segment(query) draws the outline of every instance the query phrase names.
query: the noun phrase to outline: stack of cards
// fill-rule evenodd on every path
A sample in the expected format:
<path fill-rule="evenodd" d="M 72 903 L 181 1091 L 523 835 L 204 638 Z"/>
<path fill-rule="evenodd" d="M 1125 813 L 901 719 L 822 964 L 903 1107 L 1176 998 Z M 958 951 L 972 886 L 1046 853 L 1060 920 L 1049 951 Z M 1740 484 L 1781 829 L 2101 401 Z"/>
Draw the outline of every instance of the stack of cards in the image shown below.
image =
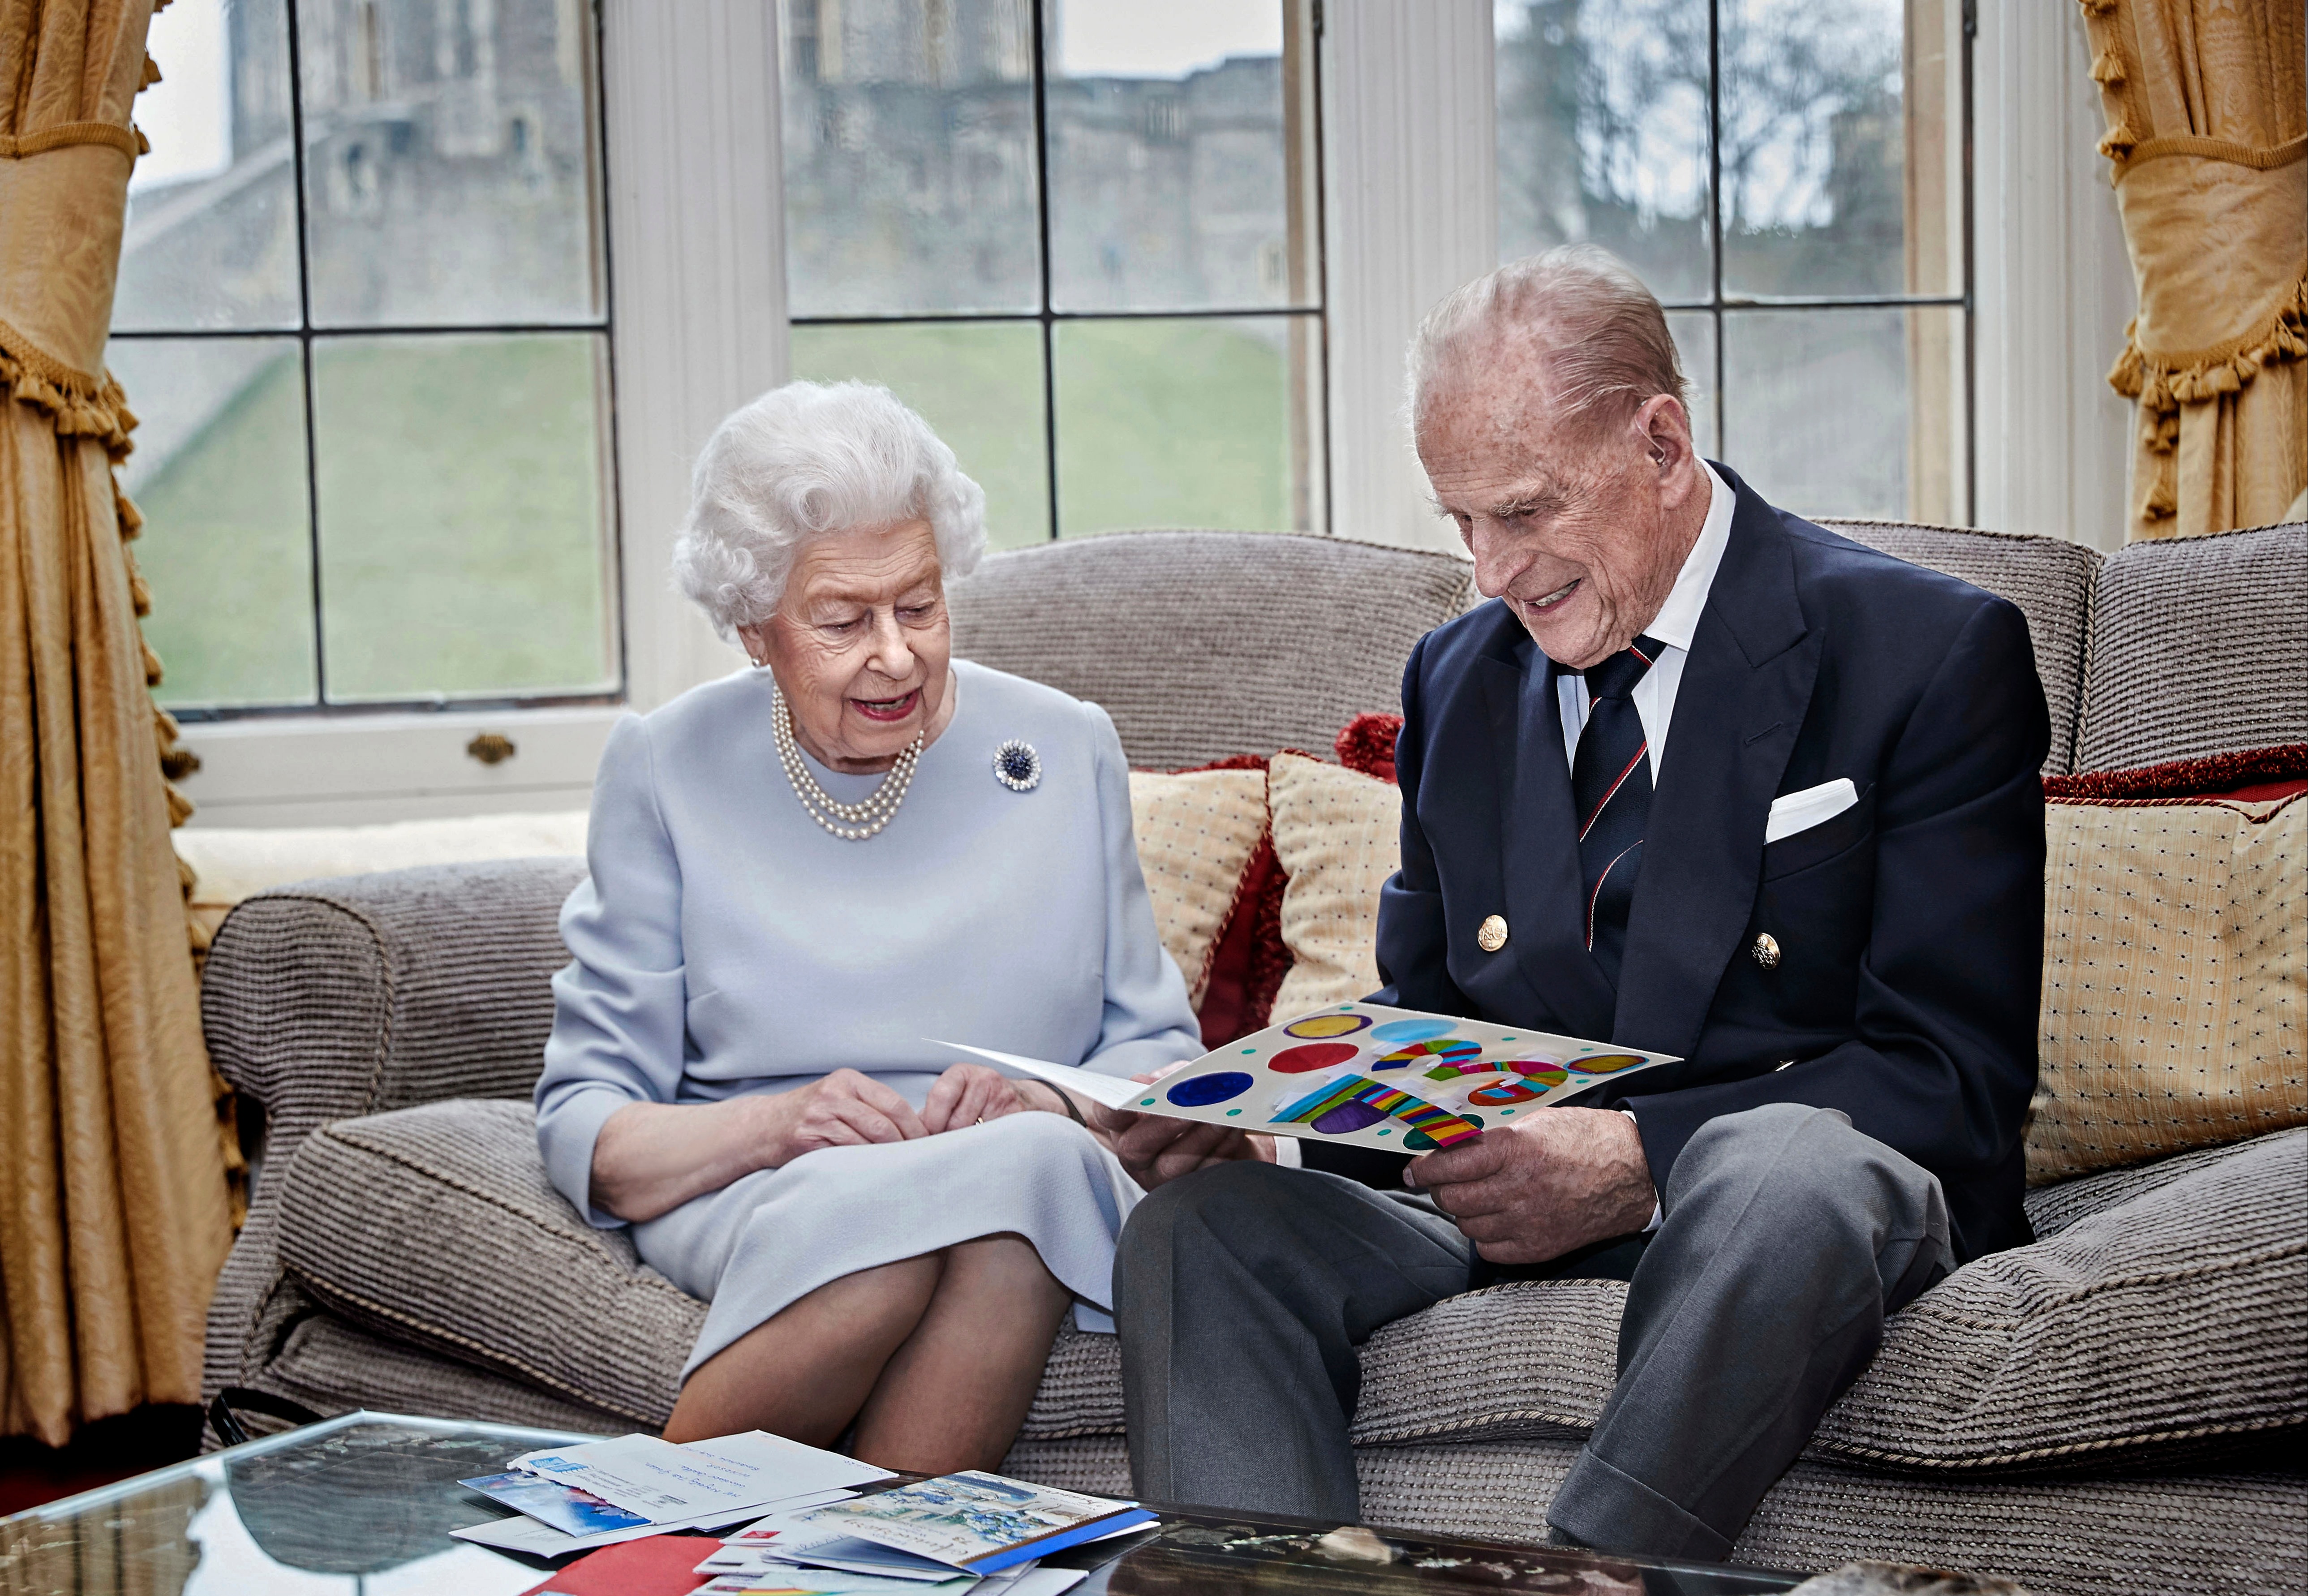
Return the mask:
<path fill-rule="evenodd" d="M 855 1494 L 852 1488 L 892 1478 L 888 1471 L 839 1454 L 754 1431 L 680 1445 L 642 1435 L 532 1453 L 513 1460 L 504 1473 L 460 1481 L 521 1514 L 452 1531 L 459 1538 L 490 1547 L 549 1557 L 680 1529 L 719 1529 L 771 1511 L 794 1512 L 840 1502 Z"/>
<path fill-rule="evenodd" d="M 1154 1521 L 1155 1515 L 1131 1503 L 1045 1488 L 972 1471 L 926 1480 L 820 1508 L 771 1515 L 725 1539 L 723 1548 L 697 1566 L 698 1574 L 713 1576 L 696 1596 L 766 1596 L 771 1592 L 855 1592 L 872 1596 L 1056 1596 L 1081 1576 L 1074 1571 L 1037 1569 L 1036 1559 L 1063 1549 L 1127 1531 Z"/>

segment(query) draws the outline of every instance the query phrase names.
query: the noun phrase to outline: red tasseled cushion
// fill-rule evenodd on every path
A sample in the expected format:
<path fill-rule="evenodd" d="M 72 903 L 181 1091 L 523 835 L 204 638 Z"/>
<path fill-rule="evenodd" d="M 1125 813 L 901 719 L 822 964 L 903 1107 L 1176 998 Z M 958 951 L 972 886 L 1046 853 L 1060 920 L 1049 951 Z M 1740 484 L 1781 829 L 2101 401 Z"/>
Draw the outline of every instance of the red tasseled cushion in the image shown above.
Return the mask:
<path fill-rule="evenodd" d="M 1365 712 L 1350 720 L 1334 740 L 1334 748 L 1341 765 L 1391 783 L 1396 782 L 1394 754 L 1396 740 L 1404 722 L 1400 714 Z"/>
<path fill-rule="evenodd" d="M 1280 934 L 1280 910 L 1287 877 L 1277 858 L 1270 833 L 1260 840 L 1242 876 L 1212 948 L 1208 981 L 1199 1015 L 1203 1046 L 1210 1049 L 1265 1027 L 1270 1022 L 1273 1001 L 1289 968 L 1290 957 Z M 1243 754 L 1193 769 L 1267 769 L 1267 757 Z"/>
<path fill-rule="evenodd" d="M 2133 800 L 2171 798 L 2227 798 L 2255 802 L 2285 798 L 2308 789 L 2308 744 L 2291 744 L 2175 761 L 2129 770 L 2089 772 L 2044 778 L 2045 796 L 2055 800 Z"/>

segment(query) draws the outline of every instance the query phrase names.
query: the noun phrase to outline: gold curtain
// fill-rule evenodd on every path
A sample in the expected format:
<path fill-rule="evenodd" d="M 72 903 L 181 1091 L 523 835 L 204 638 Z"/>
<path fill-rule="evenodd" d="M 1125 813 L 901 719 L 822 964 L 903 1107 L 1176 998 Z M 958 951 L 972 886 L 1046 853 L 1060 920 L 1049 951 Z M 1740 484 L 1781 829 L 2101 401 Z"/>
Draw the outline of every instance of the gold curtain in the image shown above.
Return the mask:
<path fill-rule="evenodd" d="M 185 810 L 162 774 L 175 732 L 150 696 L 159 670 L 138 628 L 147 598 L 125 547 L 139 521 L 114 482 L 134 419 L 102 364 L 123 230 L 126 184 L 140 142 L 129 113 L 140 87 L 157 78 L 143 48 L 152 0 L 0 0 L 0 1431 L 61 1444 L 77 1423 L 151 1402 L 197 1401 L 204 1307 L 230 1238 L 226 1161 L 202 1035 L 181 887 L 168 830 Z"/>
<path fill-rule="evenodd" d="M 2109 382 L 2138 404 L 2128 536 L 2133 539 L 2200 534 L 2280 521 L 2308 487 L 2308 103 L 2302 0 L 2080 0 L 2109 129 L 2098 150 L 2110 160 L 2138 291 L 2139 310 Z"/>

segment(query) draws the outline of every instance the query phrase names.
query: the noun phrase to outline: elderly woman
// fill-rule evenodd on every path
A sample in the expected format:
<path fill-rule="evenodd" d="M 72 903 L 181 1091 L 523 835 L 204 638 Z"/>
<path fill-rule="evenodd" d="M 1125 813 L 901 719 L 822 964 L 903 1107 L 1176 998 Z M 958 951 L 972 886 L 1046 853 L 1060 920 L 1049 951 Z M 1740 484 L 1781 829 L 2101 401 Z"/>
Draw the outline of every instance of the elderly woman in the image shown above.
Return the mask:
<path fill-rule="evenodd" d="M 666 1434 L 676 1441 L 758 1427 L 897 1468 L 933 1472 L 998 1464 L 1021 1424 L 1063 1314 L 1107 1329 L 1113 1240 L 1140 1193 L 1073 1101 L 1046 1084 L 1009 1079 L 938 1044 L 955 1040 L 1131 1076 L 1201 1051 L 1184 981 L 1158 941 L 1134 850 L 1124 757 L 1100 708 L 952 657 L 943 581 L 971 571 L 984 548 L 983 495 L 923 421 L 880 387 L 792 383 L 732 414 L 703 451 L 675 564 L 679 583 L 754 665 L 616 727 L 601 761 L 592 807 L 589 879 L 571 895 L 560 922 L 573 960 L 555 979 L 556 1016 L 536 1097 L 538 1135 L 550 1179 L 598 1227 L 629 1226 L 640 1257 L 710 1306 Z"/>

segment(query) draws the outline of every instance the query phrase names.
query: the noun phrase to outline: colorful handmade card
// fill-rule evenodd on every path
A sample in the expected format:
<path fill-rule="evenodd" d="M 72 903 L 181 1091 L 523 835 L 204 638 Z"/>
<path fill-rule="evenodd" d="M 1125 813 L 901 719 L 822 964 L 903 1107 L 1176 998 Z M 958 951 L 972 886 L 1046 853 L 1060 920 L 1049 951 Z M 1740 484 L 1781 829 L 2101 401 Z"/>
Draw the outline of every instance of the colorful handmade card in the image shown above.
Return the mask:
<path fill-rule="evenodd" d="M 1678 1059 L 1671 1056 L 1447 1015 L 1352 1003 L 1324 1008 L 1227 1044 L 1146 1086 L 1078 1068 L 947 1043 L 1066 1088 L 1111 1108 L 1230 1126 L 1249 1130 L 1416 1154 L 1458 1144 L 1494 1126 L 1574 1096 L 1601 1083 Z"/>

